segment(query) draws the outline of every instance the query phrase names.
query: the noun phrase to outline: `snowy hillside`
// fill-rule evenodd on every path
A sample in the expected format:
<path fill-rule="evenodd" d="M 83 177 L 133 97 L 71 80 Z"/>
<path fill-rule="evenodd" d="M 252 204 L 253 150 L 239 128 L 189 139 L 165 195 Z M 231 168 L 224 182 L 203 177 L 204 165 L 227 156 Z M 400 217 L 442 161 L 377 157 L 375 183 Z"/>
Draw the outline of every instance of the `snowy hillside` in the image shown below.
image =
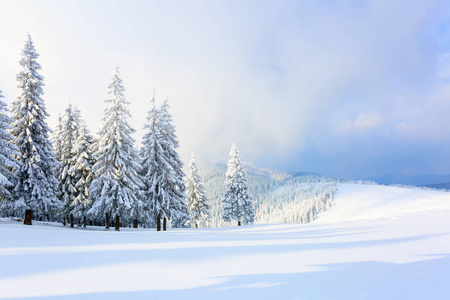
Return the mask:
<path fill-rule="evenodd" d="M 335 204 L 333 207 L 319 215 L 315 223 L 328 223 L 363 220 L 372 220 L 388 218 L 397 218 L 409 216 L 426 214 L 435 215 L 443 214 L 448 215 L 450 212 L 450 193 L 448 192 L 416 188 L 406 188 L 376 185 L 346 184 L 341 183 L 337 185 L 337 190 L 334 200 Z"/>
<path fill-rule="evenodd" d="M 318 213 L 324 211 L 333 205 L 333 195 L 336 190 L 336 181 L 330 178 L 308 173 L 290 174 L 251 166 L 245 168 L 247 174 L 249 190 L 252 196 L 256 214 L 255 217 L 255 224 L 294 223 L 307 223 L 316 219 Z M 205 191 L 211 207 L 211 220 L 208 225 L 211 227 L 220 227 L 237 225 L 232 223 L 227 223 L 223 221 L 223 206 L 222 199 L 225 189 L 224 183 L 226 169 L 223 167 L 216 166 L 214 167 L 208 167 L 200 170 L 205 186 Z"/>
<path fill-rule="evenodd" d="M 335 179 L 314 174 L 305 173 L 291 174 L 262 169 L 253 166 L 247 168 L 249 186 L 256 212 L 255 224 L 306 223 L 313 221 L 323 223 L 403 217 L 407 215 L 420 214 L 424 212 L 444 213 L 450 210 L 450 193 L 431 189 L 415 187 L 407 188 L 369 184 L 340 183 Z M 210 167 L 202 170 L 206 193 L 210 203 L 212 220 L 209 224 L 210 227 L 221 227 L 236 225 L 223 222 L 222 217 L 222 205 L 221 201 L 224 191 L 225 169 L 221 167 Z"/>

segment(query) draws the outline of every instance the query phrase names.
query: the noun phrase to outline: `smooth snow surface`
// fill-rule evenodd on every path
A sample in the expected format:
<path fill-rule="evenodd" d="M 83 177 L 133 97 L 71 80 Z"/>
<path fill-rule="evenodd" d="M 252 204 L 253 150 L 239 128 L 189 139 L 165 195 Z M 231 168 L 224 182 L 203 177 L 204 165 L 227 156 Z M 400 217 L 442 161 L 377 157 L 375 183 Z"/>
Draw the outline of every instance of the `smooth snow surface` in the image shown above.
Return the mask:
<path fill-rule="evenodd" d="M 450 214 L 450 192 L 416 188 L 403 188 L 390 186 L 372 185 L 348 184 L 338 184 L 335 199 L 335 205 L 319 215 L 318 219 L 313 223 L 328 223 L 365 220 L 373 220 L 387 218 L 399 218 L 409 216 L 428 214 L 429 215 Z"/>
<path fill-rule="evenodd" d="M 305 225 L 261 225 L 236 228 L 202 229 L 179 229 L 166 232 L 126 229 L 120 232 L 108 231 L 99 228 L 73 229 L 47 225 L 24 226 L 17 222 L 0 221 L 0 299 L 12 298 L 31 299 L 292 299 L 450 299 L 450 214 L 447 208 L 450 194 L 430 191 L 353 185 L 341 185 L 335 199 L 336 205 L 323 214 L 323 218 L 335 218 L 336 223 L 313 223 Z M 396 194 L 400 204 L 404 193 L 409 193 L 410 203 L 403 217 L 396 213 L 395 202 L 386 195 Z M 422 208 L 413 203 L 429 202 L 432 208 L 419 213 Z M 360 220 L 345 222 L 344 214 L 357 215 Z M 384 192 L 386 194 L 375 199 L 368 194 Z M 362 197 L 366 205 L 358 206 L 357 197 Z M 381 212 L 385 206 L 383 218 L 374 217 Z M 349 205 L 360 207 L 351 211 Z"/>

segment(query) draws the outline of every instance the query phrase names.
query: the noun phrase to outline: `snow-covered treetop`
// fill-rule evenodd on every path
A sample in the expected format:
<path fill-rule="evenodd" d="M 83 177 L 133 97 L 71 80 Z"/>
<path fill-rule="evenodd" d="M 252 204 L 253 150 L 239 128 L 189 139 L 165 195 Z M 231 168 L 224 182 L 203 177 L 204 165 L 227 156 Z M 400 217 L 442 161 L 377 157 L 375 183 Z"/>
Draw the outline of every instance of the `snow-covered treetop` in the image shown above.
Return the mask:
<path fill-rule="evenodd" d="M 122 79 L 120 77 L 119 67 L 115 67 L 115 72 L 112 77 L 112 82 L 108 85 L 109 90 L 108 94 L 112 95 L 112 97 L 104 100 L 105 103 L 109 103 L 113 104 L 104 110 L 104 115 L 102 119 L 102 127 L 100 131 L 100 144 L 108 144 L 108 141 L 102 141 L 102 139 L 108 139 L 113 136 L 115 137 L 117 143 L 124 143 L 128 145 L 134 145 L 135 141 L 131 135 L 136 131 L 125 121 L 131 115 L 127 107 L 129 103 L 125 98 L 124 94 L 125 90 L 122 83 Z M 111 132 L 113 130 L 116 132 Z"/>
<path fill-rule="evenodd" d="M 43 95 L 43 87 L 44 85 L 43 80 L 43 76 L 36 71 L 39 70 L 43 67 L 35 60 L 40 56 L 36 51 L 34 44 L 30 35 L 28 34 L 26 43 L 22 51 L 22 57 L 19 63 L 23 68 L 21 72 L 17 75 L 17 79 L 19 83 L 18 87 L 21 89 L 22 93 L 21 98 L 27 98 L 31 96 L 39 96 Z M 43 100 L 39 98 L 40 102 Z M 47 116 L 49 114 L 44 114 Z M 31 93 L 26 92 L 30 91 Z"/>
<path fill-rule="evenodd" d="M 236 173 L 244 174 L 245 171 L 243 169 L 241 165 L 238 147 L 236 146 L 234 142 L 230 151 L 230 160 L 229 160 L 227 165 L 228 167 L 226 175 L 227 177 L 231 177 L 235 176 Z"/>

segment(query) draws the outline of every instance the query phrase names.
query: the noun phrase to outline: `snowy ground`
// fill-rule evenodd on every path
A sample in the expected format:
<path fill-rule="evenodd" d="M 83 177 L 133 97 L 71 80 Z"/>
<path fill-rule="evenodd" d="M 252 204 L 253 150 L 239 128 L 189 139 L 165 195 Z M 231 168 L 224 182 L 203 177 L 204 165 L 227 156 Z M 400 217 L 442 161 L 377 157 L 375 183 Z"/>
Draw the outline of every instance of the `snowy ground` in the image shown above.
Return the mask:
<path fill-rule="evenodd" d="M 143 230 L 125 230 L 118 233 L 113 231 L 72 229 L 45 225 L 24 226 L 15 222 L 0 222 L 0 298 L 47 299 L 347 299 L 450 299 L 450 193 L 384 187 L 343 184 L 338 186 L 336 206 L 324 213 L 316 222 L 306 225 L 260 225 L 251 227 L 191 230 L 171 230 L 165 233 Z"/>
<path fill-rule="evenodd" d="M 321 214 L 315 223 L 333 223 L 347 221 L 374 220 L 388 218 L 398 218 L 425 215 L 434 215 L 445 214 L 448 216 L 450 212 L 450 193 L 442 191 L 422 189 L 418 188 L 401 188 L 389 186 L 373 185 L 347 184 L 338 184 L 336 196 L 336 206 Z"/>

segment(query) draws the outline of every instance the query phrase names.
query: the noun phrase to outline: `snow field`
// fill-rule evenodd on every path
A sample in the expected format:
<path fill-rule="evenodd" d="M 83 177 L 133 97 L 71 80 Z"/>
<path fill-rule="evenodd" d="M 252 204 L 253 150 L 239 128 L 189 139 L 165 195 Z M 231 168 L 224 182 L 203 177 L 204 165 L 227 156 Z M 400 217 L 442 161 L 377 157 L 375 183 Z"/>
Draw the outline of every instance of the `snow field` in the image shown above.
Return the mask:
<path fill-rule="evenodd" d="M 362 220 L 373 220 L 387 218 L 397 218 L 415 215 L 432 214 L 436 215 L 441 214 L 447 215 L 450 214 L 450 192 L 414 188 L 403 188 L 390 186 L 374 185 L 346 184 L 338 184 L 335 199 L 335 205 L 319 215 L 315 223 L 329 223 Z"/>
<path fill-rule="evenodd" d="M 206 229 L 170 229 L 166 232 L 124 228 L 120 233 L 90 226 L 87 230 L 64 228 L 59 225 L 42 225 L 24 226 L 17 222 L 0 220 L 0 299 L 242 299 L 450 299 L 450 214 L 448 193 L 433 191 L 362 185 L 339 184 L 334 206 L 320 216 L 315 222 L 308 224 L 262 225 Z"/>

